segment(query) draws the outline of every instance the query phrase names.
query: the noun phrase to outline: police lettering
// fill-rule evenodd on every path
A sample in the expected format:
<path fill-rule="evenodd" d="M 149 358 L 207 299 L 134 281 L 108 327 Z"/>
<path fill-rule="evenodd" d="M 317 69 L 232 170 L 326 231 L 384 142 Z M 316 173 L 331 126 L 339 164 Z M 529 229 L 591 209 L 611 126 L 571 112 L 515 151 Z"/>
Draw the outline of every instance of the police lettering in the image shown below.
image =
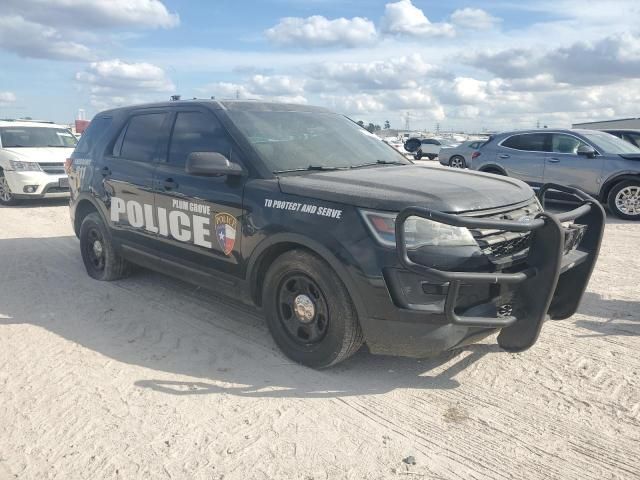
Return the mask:
<path fill-rule="evenodd" d="M 209 217 L 197 215 L 188 215 L 182 210 L 202 212 L 210 212 L 210 206 L 179 200 L 173 200 L 173 206 L 180 209 L 168 211 L 164 208 L 156 208 L 158 224 L 156 226 L 152 206 L 147 204 L 142 205 L 134 200 L 125 201 L 117 197 L 111 197 L 111 221 L 118 224 L 122 215 L 126 214 L 127 221 L 133 228 L 143 228 L 152 233 L 157 233 L 166 237 L 170 236 L 181 242 L 192 242 L 197 245 L 212 249 L 211 221 Z M 175 204 L 175 202 L 184 202 L 184 204 Z"/>

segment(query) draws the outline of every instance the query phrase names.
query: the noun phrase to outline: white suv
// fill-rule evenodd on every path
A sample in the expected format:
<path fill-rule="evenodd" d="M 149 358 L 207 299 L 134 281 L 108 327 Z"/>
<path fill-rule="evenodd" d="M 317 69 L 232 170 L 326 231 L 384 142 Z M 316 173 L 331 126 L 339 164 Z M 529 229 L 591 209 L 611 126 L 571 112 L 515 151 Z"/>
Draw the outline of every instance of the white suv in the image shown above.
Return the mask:
<path fill-rule="evenodd" d="M 64 167 L 65 161 L 71 154 L 76 144 L 76 138 L 67 127 L 51 123 L 24 121 L 0 121 L 0 205 L 11 205 L 22 199 L 64 197 L 69 195 L 68 179 Z"/>

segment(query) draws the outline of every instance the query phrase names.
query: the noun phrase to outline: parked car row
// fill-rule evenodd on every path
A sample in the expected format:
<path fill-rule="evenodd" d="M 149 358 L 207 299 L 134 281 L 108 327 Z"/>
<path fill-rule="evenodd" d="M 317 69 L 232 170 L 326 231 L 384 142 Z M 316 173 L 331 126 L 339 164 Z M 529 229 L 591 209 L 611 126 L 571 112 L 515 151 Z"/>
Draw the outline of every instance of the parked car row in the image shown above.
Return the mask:
<path fill-rule="evenodd" d="M 640 132 L 633 131 L 561 130 L 538 130 L 505 132 L 494 136 L 471 149 L 466 146 L 447 152 L 447 156 L 441 155 L 440 163 L 454 167 L 464 167 L 480 171 L 517 178 L 526 182 L 535 189 L 548 182 L 579 188 L 608 205 L 612 213 L 624 219 L 640 220 L 640 149 L 636 143 L 640 138 Z"/>

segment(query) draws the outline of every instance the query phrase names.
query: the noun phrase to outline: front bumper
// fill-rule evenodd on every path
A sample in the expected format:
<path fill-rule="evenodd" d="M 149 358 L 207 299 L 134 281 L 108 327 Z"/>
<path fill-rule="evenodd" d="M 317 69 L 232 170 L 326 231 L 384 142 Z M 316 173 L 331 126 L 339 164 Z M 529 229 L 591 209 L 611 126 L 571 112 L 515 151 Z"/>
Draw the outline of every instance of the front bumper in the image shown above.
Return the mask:
<path fill-rule="evenodd" d="M 68 177 L 64 174 L 51 174 L 41 171 L 19 171 L 5 170 L 4 174 L 14 197 L 18 199 L 60 198 L 69 197 Z M 34 191 L 30 192 L 25 191 L 25 187 L 35 187 Z"/>
<path fill-rule="evenodd" d="M 579 190 L 549 183 L 541 188 L 538 195 L 543 199 L 547 191 L 554 190 L 570 194 L 580 199 L 581 204 L 574 210 L 556 215 L 542 211 L 529 223 L 458 216 L 418 207 L 409 207 L 400 212 L 396 220 L 397 253 L 401 264 L 405 269 L 420 276 L 430 283 L 442 285 L 445 296 L 444 304 L 439 315 L 451 333 L 456 332 L 460 339 L 444 338 L 441 344 L 450 348 L 467 342 L 470 337 L 485 335 L 499 329 L 498 344 L 507 351 L 521 351 L 535 344 L 545 319 L 566 319 L 575 313 L 586 288 L 598 255 L 604 228 L 605 212 L 596 200 Z M 406 247 L 404 223 L 412 215 L 433 221 L 459 227 L 495 229 L 516 232 L 531 232 L 531 241 L 526 259 L 518 267 L 506 272 L 467 272 L 442 270 L 413 261 Z M 509 304 L 502 305 L 496 300 L 460 308 L 461 288 L 492 288 L 508 292 Z M 405 305 L 406 309 L 427 314 L 420 305 Z M 572 222 L 585 228 L 565 228 L 562 222 Z M 416 344 L 407 339 L 406 344 Z M 495 297 L 501 299 L 504 295 Z"/>

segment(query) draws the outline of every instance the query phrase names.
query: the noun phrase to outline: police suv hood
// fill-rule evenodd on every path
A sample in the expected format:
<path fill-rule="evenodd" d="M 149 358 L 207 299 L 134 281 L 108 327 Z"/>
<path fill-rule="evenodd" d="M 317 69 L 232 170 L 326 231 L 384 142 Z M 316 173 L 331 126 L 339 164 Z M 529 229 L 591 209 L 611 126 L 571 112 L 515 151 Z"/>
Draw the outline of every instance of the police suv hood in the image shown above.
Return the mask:
<path fill-rule="evenodd" d="M 70 156 L 74 149 L 75 148 L 59 147 L 54 147 L 50 148 L 46 147 L 31 148 L 25 147 L 21 147 L 17 148 L 4 148 L 3 150 L 12 154 L 15 158 L 15 160 L 45 163 L 64 163 L 66 159 Z"/>
<path fill-rule="evenodd" d="M 407 165 L 368 168 L 283 176 L 279 178 L 280 187 L 283 193 L 380 210 L 397 211 L 409 206 L 419 206 L 450 213 L 455 213 L 496 208 L 523 202 L 535 196 L 533 190 L 523 182 L 507 177 L 459 169 Z"/>

